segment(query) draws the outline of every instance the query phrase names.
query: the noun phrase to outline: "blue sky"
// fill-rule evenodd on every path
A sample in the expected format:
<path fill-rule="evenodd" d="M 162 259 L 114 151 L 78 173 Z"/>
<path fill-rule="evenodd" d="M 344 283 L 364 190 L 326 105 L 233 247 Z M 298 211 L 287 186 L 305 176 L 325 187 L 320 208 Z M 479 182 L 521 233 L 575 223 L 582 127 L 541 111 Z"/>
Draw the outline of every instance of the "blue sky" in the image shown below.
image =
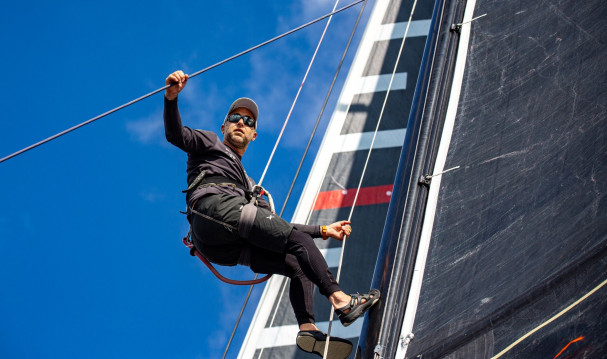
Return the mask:
<path fill-rule="evenodd" d="M 162 124 L 162 97 L 161 93 L 10 160 L 0 164 L 0 358 L 219 358 L 222 354 L 248 288 L 230 286 L 217 280 L 197 259 L 189 256 L 180 239 L 187 231 L 182 190 L 185 186 L 185 154 L 165 142 Z M 333 9 L 333 0 L 293 1 L 186 1 L 158 2 L 21 1 L 4 4 L 0 16 L 0 68 L 4 69 L 0 100 L 3 114 L 0 123 L 0 158 L 162 86 L 167 75 L 178 68 L 190 74 L 322 15 Z M 186 125 L 218 131 L 229 104 L 240 95 L 254 98 L 260 106 L 259 136 L 245 156 L 244 163 L 249 175 L 258 181 L 324 27 L 323 22 L 192 79 L 180 97 L 180 108 Z M 335 16 L 264 183 L 280 209 L 361 5 Z M 355 50 L 353 45 L 322 122 L 321 130 L 326 126 Z M 290 218 L 315 154 L 312 150 L 284 217 Z M 229 357 L 235 357 L 255 306 L 249 306 Z M 222 268 L 223 273 L 242 280 L 253 277 L 247 268 Z M 263 287 L 257 286 L 253 301 L 258 299 Z M 321 135 L 313 142 L 313 149 L 320 144 Z"/>

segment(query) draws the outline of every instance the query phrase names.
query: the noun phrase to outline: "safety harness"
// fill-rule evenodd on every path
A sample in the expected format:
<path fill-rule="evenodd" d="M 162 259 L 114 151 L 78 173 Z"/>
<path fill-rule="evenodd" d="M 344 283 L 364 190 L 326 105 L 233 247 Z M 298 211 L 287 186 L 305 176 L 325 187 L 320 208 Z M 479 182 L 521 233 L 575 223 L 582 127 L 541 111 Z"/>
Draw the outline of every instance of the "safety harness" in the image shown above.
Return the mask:
<path fill-rule="evenodd" d="M 202 171 L 188 187 L 187 189 L 181 192 L 187 193 L 203 187 L 216 186 L 230 186 L 241 189 L 244 193 L 249 202 L 242 208 L 239 220 L 238 229 L 232 226 L 195 210 L 192 206 L 188 205 L 185 213 L 188 217 L 188 220 L 191 224 L 191 215 L 197 215 L 209 220 L 219 223 L 238 232 L 239 236 L 245 239 L 249 237 L 249 234 L 254 222 L 257 211 L 258 200 L 261 196 L 266 195 L 272 211 L 274 213 L 274 205 L 273 200 L 269 192 L 257 185 L 251 190 L 239 183 L 231 179 L 221 176 L 212 176 L 206 177 L 206 171 Z M 261 283 L 269 279 L 273 275 L 269 274 L 259 279 L 247 280 L 243 281 L 239 280 L 233 280 L 222 276 L 205 256 L 196 249 L 191 238 L 192 230 L 191 225 L 188 233 L 183 239 L 183 244 L 190 249 L 190 255 L 198 257 L 211 271 L 217 278 L 226 283 L 237 285 L 249 285 Z"/>

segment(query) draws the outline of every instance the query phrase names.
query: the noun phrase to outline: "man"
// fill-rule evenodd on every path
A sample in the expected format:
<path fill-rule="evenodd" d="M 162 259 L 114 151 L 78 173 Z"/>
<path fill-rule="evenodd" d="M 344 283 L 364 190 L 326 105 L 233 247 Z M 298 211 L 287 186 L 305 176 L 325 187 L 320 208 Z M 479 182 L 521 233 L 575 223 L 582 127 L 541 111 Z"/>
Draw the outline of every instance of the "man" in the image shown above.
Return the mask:
<path fill-rule="evenodd" d="M 329 299 L 344 327 L 349 325 L 364 313 L 379 300 L 380 292 L 375 289 L 366 294 L 347 295 L 342 291 L 329 270 L 325 260 L 313 241 L 314 237 L 333 238 L 339 240 L 351 233 L 350 222 L 341 221 L 325 226 L 315 226 L 288 223 L 271 211 L 266 201 L 250 193 L 255 184 L 242 166 L 241 159 L 250 143 L 257 138 L 257 123 L 259 111 L 254 101 L 242 97 L 232 104 L 221 126 L 222 142 L 214 132 L 191 129 L 182 125 L 177 105 L 178 94 L 186 85 L 189 76 L 178 70 L 166 78 L 166 85 L 173 85 L 166 89 L 164 103 L 164 119 L 166 140 L 188 153 L 187 170 L 188 189 L 186 199 L 192 231 L 192 240 L 197 250 L 211 262 L 222 265 L 246 265 L 258 273 L 283 275 L 291 278 L 290 299 L 300 330 L 295 343 L 303 350 L 323 356 L 326 337 L 315 325 L 313 309 L 313 294 L 314 284 L 318 287 L 321 294 Z M 348 357 L 352 349 L 352 344 L 343 338 L 331 337 L 328 358 L 335 359 Z"/>

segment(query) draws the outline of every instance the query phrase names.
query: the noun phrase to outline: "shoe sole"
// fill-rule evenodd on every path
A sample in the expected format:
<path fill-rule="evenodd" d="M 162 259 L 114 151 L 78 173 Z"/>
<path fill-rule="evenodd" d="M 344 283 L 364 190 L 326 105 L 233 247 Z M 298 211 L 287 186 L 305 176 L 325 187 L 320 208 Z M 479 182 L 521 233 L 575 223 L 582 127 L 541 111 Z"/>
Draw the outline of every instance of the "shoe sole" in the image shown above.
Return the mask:
<path fill-rule="evenodd" d="M 314 337 L 310 336 L 299 336 L 296 341 L 299 348 L 306 352 L 310 353 L 314 353 L 322 357 L 324 355 L 325 345 L 326 341 L 317 341 Z M 327 359 L 343 359 L 347 358 L 350 354 L 352 350 L 352 345 L 345 343 L 337 341 L 331 341 L 330 339 L 330 343 L 327 355 Z"/>

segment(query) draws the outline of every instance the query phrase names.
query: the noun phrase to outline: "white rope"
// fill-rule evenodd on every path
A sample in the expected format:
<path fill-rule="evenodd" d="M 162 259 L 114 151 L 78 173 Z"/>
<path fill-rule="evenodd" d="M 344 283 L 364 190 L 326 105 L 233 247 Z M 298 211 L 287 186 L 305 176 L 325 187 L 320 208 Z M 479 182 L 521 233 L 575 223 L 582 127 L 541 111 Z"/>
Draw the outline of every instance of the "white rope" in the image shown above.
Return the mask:
<path fill-rule="evenodd" d="M 259 186 L 261 186 L 274 155 L 291 115 L 311 68 L 332 19 L 332 14 L 328 19 L 316 48 L 310 61 L 302 81 L 288 113 L 273 149 L 266 164 L 266 166 L 258 183 Z M 272 316 L 269 327 L 272 327 L 278 311 L 280 303 L 277 303 Z M 282 298 L 288 282 L 285 278 L 282 286 L 281 293 L 277 298 Z M 336 0 L 332 11 L 334 12 L 340 0 Z M 263 352 L 263 348 L 259 351 L 258 359 L 260 358 Z"/>
<path fill-rule="evenodd" d="M 406 35 L 407 34 L 409 30 L 409 26 L 412 20 L 412 19 L 417 2 L 417 0 L 415 0 L 413 4 L 412 10 L 409 17 L 407 27 L 405 32 L 405 36 L 401 45 L 401 49 L 399 51 L 399 57 L 400 59 L 400 54 L 403 48 L 405 43 Z M 382 318 L 382 323 L 385 319 L 386 311 L 385 313 L 384 311 Z M 379 355 L 376 351 L 375 356 L 376 357 L 380 356 Z M 388 293 L 390 289 L 390 284 L 388 284 Z M 391 276 L 393 276 L 394 267 L 392 270 Z M 383 335 L 380 330 L 379 336 Z M 400 233 L 399 235 L 399 241 L 400 239 Z M 398 61 L 397 59 L 397 63 L 398 65 Z M 403 216 L 405 215 L 403 212 Z M 378 345 L 380 344 L 378 341 Z"/>
<path fill-rule="evenodd" d="M 352 206 L 347 220 L 350 221 L 352 217 L 353 213 L 359 193 L 366 171 L 376 137 L 384 112 L 391 89 L 393 82 L 402 53 L 408 33 L 417 2 L 417 0 L 415 0 L 409 17 L 403 38 L 389 83 L 387 92 L 384 99 L 377 124 L 373 136 L 368 152 L 367 156 L 359 182 L 356 191 Z M 343 255 L 345 251 L 345 247 L 347 236 L 343 237 L 337 275 L 336 276 L 336 281 L 339 282 L 343 261 Z M 322 359 L 326 359 L 326 356 L 334 314 L 334 308 L 331 309 L 327 334 L 327 345 L 325 345 L 325 355 Z"/>
<path fill-rule="evenodd" d="M 307 78 L 309 72 L 317 54 L 333 16 L 331 15 L 328 19 L 320 39 L 315 50 L 304 76 L 296 95 L 288 113 L 282 128 L 277 139 L 273 149 L 266 164 L 266 166 L 258 183 L 259 186 L 261 186 L 264 179 L 267 171 L 272 160 L 275 152 L 281 139 L 285 129 L 304 84 Z M 333 13 L 337 7 L 339 0 L 337 0 L 332 11 Z"/>
<path fill-rule="evenodd" d="M 283 296 L 286 289 L 288 283 L 288 279 L 285 277 L 283 280 L 282 284 L 282 288 L 279 295 L 278 296 L 279 300 L 276 303 L 276 304 L 270 323 L 268 327 L 270 328 L 272 327 L 276 317 L 278 309 L 279 309 L 280 305 L 280 300 Z M 265 348 L 262 347 L 259 352 L 257 359 L 260 359 L 262 355 Z"/>
<path fill-rule="evenodd" d="M 560 317 L 585 300 L 607 284 L 607 280 L 605 280 L 597 286 L 586 294 L 564 309 L 545 322 L 535 328 L 511 344 L 499 353 L 491 358 L 495 359 L 499 358 L 521 342 L 539 330 L 552 322 Z"/>

